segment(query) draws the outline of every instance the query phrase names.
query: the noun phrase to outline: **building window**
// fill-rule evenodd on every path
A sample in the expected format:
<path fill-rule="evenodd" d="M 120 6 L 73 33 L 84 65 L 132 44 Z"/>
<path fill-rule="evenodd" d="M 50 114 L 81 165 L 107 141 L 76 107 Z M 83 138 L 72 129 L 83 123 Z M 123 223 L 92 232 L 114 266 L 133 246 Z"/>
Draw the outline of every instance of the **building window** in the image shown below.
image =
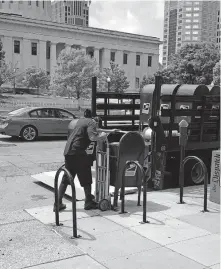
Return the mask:
<path fill-rule="evenodd" d="M 182 20 L 179 20 L 179 23 L 182 23 Z"/>
<path fill-rule="evenodd" d="M 194 13 L 194 17 L 198 17 L 199 15 L 199 13 Z"/>
<path fill-rule="evenodd" d="M 32 42 L 31 45 L 31 51 L 32 55 L 37 55 L 37 43 Z"/>
<path fill-rule="evenodd" d="M 178 41 L 181 41 L 181 38 L 179 36 Z"/>
<path fill-rule="evenodd" d="M 124 53 L 123 56 L 123 64 L 127 64 L 128 56 L 128 54 Z"/>
<path fill-rule="evenodd" d="M 152 65 L 152 56 L 148 56 L 148 67 L 151 67 Z"/>
<path fill-rule="evenodd" d="M 194 1 L 194 3 L 195 5 L 199 5 L 199 2 Z"/>
<path fill-rule="evenodd" d="M 135 86 L 137 90 L 140 86 L 139 83 L 139 78 L 136 77 L 136 79 Z"/>
<path fill-rule="evenodd" d="M 178 35 L 181 35 L 181 32 L 178 32 Z"/>
<path fill-rule="evenodd" d="M 178 26 L 178 29 L 182 29 L 182 26 Z"/>
<path fill-rule="evenodd" d="M 190 36 L 185 36 L 185 40 L 190 40 Z"/>
<path fill-rule="evenodd" d="M 9 2 L 12 3 L 13 3 L 13 1 L 13 0 Z"/>
<path fill-rule="evenodd" d="M 191 17 L 193 15 L 189 13 L 188 14 L 187 12 L 186 17 Z"/>
<path fill-rule="evenodd" d="M 188 5 L 192 5 L 192 2 L 188 1 L 185 3 Z"/>
<path fill-rule="evenodd" d="M 14 40 L 14 53 L 20 54 L 20 41 Z"/>
<path fill-rule="evenodd" d="M 181 45 L 181 43 L 180 43 L 176 46 L 180 47 Z"/>
<path fill-rule="evenodd" d="M 43 1 L 43 10 L 45 6 L 44 0 Z"/>
<path fill-rule="evenodd" d="M 50 59 L 50 46 L 47 46 L 46 55 L 46 59 Z"/>
<path fill-rule="evenodd" d="M 185 21 L 186 23 L 190 23 L 192 21 L 190 19 L 186 19 Z"/>
<path fill-rule="evenodd" d="M 183 11 L 181 10 L 183 9 L 179 9 L 179 12 Z"/>
<path fill-rule="evenodd" d="M 5 1 L 2 1 L 2 3 L 5 3 Z"/>
<path fill-rule="evenodd" d="M 166 61 L 167 57 L 163 57 L 163 60 Z"/>
<path fill-rule="evenodd" d="M 220 15 L 220 11 L 218 11 L 218 17 Z"/>
<path fill-rule="evenodd" d="M 140 66 L 140 55 L 136 55 L 136 66 Z"/>
<path fill-rule="evenodd" d="M 194 19 L 193 21 L 194 23 L 198 23 L 200 21 L 198 19 Z"/>
<path fill-rule="evenodd" d="M 193 41 L 197 41 L 198 39 L 198 37 L 197 36 L 193 36 L 192 39 Z"/>
<path fill-rule="evenodd" d="M 194 11 L 199 11 L 199 7 L 194 7 Z"/>
<path fill-rule="evenodd" d="M 192 9 L 193 8 L 190 7 L 186 8 L 186 11 L 191 11 Z"/>
<path fill-rule="evenodd" d="M 110 54 L 111 58 L 110 56 L 112 62 L 115 62 L 115 52 L 111 52 L 111 56 Z"/>
<path fill-rule="evenodd" d="M 182 14 L 179 14 L 179 18 L 183 17 L 182 16 Z"/>
<path fill-rule="evenodd" d="M 31 5 L 31 1 L 28 1 L 28 5 Z"/>
<path fill-rule="evenodd" d="M 217 26 L 217 29 L 219 29 L 219 23 Z"/>
<path fill-rule="evenodd" d="M 193 34 L 198 34 L 200 32 L 197 31 L 193 31 Z"/>
<path fill-rule="evenodd" d="M 36 1 L 36 5 L 38 8 L 39 4 L 39 1 L 37 0 Z"/>
<path fill-rule="evenodd" d="M 186 31 L 185 34 L 188 35 L 190 34 L 190 31 Z"/>
<path fill-rule="evenodd" d="M 190 25 L 186 25 L 185 27 L 186 29 L 190 29 L 192 27 Z"/>
<path fill-rule="evenodd" d="M 194 30 L 195 29 L 198 29 L 199 27 L 199 25 L 193 25 Z"/>

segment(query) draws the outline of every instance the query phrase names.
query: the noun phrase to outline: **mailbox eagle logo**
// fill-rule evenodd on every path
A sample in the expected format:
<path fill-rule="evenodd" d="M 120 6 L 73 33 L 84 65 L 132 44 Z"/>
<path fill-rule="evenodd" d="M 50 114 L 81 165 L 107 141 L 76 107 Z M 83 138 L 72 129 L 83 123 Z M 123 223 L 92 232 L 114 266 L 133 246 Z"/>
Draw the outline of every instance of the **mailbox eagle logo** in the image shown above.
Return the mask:
<path fill-rule="evenodd" d="M 149 114 L 150 107 L 150 103 L 144 103 L 143 106 L 142 113 L 145 114 Z"/>

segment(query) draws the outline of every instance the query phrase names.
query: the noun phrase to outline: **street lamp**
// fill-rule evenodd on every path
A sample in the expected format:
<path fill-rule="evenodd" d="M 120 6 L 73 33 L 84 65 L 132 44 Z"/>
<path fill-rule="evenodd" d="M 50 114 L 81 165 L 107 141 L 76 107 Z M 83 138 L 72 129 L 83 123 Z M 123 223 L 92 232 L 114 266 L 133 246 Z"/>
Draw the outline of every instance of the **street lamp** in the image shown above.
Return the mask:
<path fill-rule="evenodd" d="M 108 93 L 110 90 L 110 82 L 111 80 L 109 76 L 107 77 L 108 89 Z"/>

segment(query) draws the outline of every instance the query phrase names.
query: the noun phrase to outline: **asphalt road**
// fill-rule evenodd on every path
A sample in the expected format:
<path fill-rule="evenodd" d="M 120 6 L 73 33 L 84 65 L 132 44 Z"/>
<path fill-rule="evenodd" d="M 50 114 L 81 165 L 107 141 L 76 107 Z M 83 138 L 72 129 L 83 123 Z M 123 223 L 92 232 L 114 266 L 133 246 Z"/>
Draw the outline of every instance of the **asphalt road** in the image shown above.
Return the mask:
<path fill-rule="evenodd" d="M 54 202 L 54 196 L 53 192 L 39 185 L 31 176 L 31 175 L 43 172 L 56 170 L 64 163 L 63 152 L 66 140 L 61 138 L 49 139 L 43 139 L 33 142 L 23 142 L 19 140 L 15 140 L 5 136 L 0 136 L 0 196 L 1 212 L 7 212 L 49 205 Z"/>

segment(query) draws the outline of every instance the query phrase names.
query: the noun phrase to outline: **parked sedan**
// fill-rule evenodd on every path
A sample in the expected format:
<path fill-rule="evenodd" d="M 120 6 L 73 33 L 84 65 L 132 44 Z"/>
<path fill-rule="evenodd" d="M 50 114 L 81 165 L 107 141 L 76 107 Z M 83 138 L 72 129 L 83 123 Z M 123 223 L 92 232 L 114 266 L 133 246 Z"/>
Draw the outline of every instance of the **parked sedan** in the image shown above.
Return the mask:
<path fill-rule="evenodd" d="M 14 137 L 20 137 L 26 141 L 34 141 L 37 137 L 46 136 L 67 136 L 68 130 L 68 126 L 71 120 L 78 118 L 70 112 L 63 109 L 57 108 L 30 107 L 26 107 L 11 112 L 4 116 L 0 116 L 0 133 Z"/>

